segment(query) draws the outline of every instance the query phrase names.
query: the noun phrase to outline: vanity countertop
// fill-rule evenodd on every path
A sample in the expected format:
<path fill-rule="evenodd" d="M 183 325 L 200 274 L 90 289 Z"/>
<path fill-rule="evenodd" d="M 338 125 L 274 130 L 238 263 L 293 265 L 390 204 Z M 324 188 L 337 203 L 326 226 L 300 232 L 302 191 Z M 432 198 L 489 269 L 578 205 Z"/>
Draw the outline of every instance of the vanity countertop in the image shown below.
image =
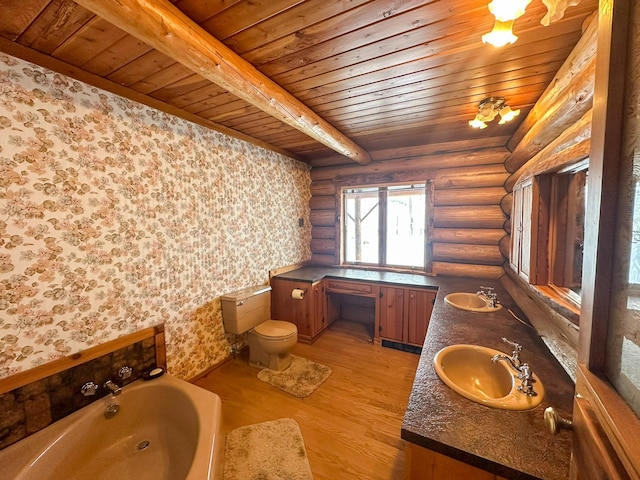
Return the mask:
<path fill-rule="evenodd" d="M 275 276 L 278 278 L 312 283 L 327 278 L 355 281 L 363 281 L 387 284 L 407 286 L 438 288 L 439 283 L 437 277 L 408 273 L 392 272 L 377 270 L 368 270 L 353 268 L 330 267 L 314 266 L 307 266 L 284 273 Z"/>
<path fill-rule="evenodd" d="M 571 444 L 571 432 L 563 431 L 557 435 L 548 434 L 544 424 L 543 413 L 546 407 L 553 406 L 561 416 L 570 418 L 572 414 L 574 384 L 533 329 L 515 320 L 509 310 L 524 318 L 517 306 L 497 281 L 438 277 L 439 289 L 403 423 L 401 435 L 403 439 L 510 479 L 529 479 L 562 480 L 568 479 Z M 510 355 L 512 349 L 502 341 L 503 336 L 522 345 L 521 360 L 528 363 L 544 385 L 546 392 L 542 404 L 529 411 L 511 411 L 490 408 L 468 400 L 447 387 L 438 377 L 433 366 L 433 358 L 440 349 L 453 344 L 470 343 L 497 349 Z M 473 292 L 487 283 L 494 286 L 504 308 L 494 313 L 476 313 L 459 310 L 446 304 L 443 299 L 448 293 L 460 291 Z"/>
<path fill-rule="evenodd" d="M 574 384 L 547 348 L 534 329 L 517 321 L 508 311 L 511 310 L 522 319 L 526 318 L 497 280 L 459 278 L 442 276 L 432 277 L 419 275 L 334 267 L 309 266 L 278 275 L 282 278 L 307 282 L 313 282 L 328 278 L 439 288 L 403 423 L 400 437 L 410 442 L 510 479 L 564 480 L 568 478 L 572 433 L 564 431 L 555 436 L 548 433 L 544 425 L 543 410 L 552 405 L 561 416 L 571 418 L 574 389 Z M 448 345 L 469 343 L 486 346 L 510 354 L 512 349 L 502 341 L 503 336 L 522 345 L 521 360 L 528 363 L 545 386 L 545 397 L 541 405 L 529 411 L 511 411 L 490 408 L 471 401 L 457 394 L 439 379 L 433 366 L 433 358 L 438 351 Z M 504 308 L 493 313 L 476 313 L 459 310 L 444 303 L 444 297 L 451 292 L 476 292 L 481 285 L 493 285 Z"/>

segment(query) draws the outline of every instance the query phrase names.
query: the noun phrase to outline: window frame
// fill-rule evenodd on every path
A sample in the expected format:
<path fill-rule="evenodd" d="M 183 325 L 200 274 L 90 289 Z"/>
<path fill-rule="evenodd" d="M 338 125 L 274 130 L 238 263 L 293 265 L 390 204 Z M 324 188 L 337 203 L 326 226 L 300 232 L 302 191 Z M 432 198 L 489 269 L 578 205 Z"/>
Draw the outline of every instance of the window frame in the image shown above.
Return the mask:
<path fill-rule="evenodd" d="M 568 236 L 574 230 L 566 225 L 569 217 L 575 210 L 574 199 L 570 197 L 568 202 L 560 202 L 558 193 L 561 188 L 570 186 L 573 182 L 564 176 L 577 174 L 589 170 L 589 158 L 584 158 L 554 172 L 543 172 L 519 181 L 514 187 L 513 192 L 511 248 L 509 263 L 512 270 L 524 281 L 554 304 L 561 307 L 572 321 L 578 324 L 581 304 L 580 296 L 569 288 L 559 284 L 558 280 L 566 276 L 566 268 L 567 256 L 554 253 L 565 248 L 569 240 Z M 521 248 L 523 243 L 529 242 L 528 256 L 523 260 L 522 256 L 528 252 Z"/>
<path fill-rule="evenodd" d="M 431 234 L 433 226 L 433 182 L 429 179 L 425 179 L 358 185 L 344 185 L 339 187 L 336 193 L 340 211 L 338 218 L 338 231 L 339 261 L 341 266 L 346 266 L 350 268 L 364 268 L 428 274 L 432 273 Z M 387 211 L 388 187 L 404 186 L 423 185 L 425 198 L 424 241 L 424 257 L 423 266 L 415 267 L 403 265 L 386 264 L 386 235 L 381 232 L 387 232 Z M 378 241 L 378 263 L 364 262 L 350 262 L 345 259 L 345 243 L 346 237 L 345 233 L 346 205 L 344 193 L 348 190 L 363 189 L 371 189 L 377 187 L 379 201 L 378 216 L 379 234 Z"/>

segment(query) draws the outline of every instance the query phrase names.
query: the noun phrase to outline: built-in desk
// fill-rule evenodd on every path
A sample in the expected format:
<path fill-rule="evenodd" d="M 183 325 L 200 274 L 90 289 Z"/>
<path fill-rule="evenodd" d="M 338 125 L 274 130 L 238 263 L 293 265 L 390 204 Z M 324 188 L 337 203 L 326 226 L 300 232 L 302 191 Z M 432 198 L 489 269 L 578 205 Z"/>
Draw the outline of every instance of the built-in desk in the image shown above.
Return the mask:
<path fill-rule="evenodd" d="M 373 326 L 373 343 L 388 341 L 419 347 L 423 344 L 436 295 L 437 288 L 430 278 L 420 275 L 350 269 L 343 269 L 306 267 L 272 277 L 272 319 L 293 321 L 298 327 L 299 339 L 304 342 L 313 342 L 335 319 L 340 317 L 346 306 L 359 309 L 364 317 L 370 313 Z M 295 288 L 306 292 L 302 299 L 291 298 L 291 293 Z M 365 300 L 361 302 L 348 301 L 352 297 L 358 297 Z"/>

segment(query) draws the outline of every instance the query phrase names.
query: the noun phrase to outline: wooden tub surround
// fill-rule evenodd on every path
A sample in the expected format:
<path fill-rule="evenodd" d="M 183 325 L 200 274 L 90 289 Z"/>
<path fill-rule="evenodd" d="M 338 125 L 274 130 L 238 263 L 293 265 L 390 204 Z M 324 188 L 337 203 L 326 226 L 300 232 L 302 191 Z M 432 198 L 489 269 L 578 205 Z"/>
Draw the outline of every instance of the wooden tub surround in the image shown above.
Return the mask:
<path fill-rule="evenodd" d="M 298 309 L 298 320 L 313 325 L 317 318 L 331 308 L 326 296 L 341 292 L 361 297 L 377 294 L 375 342 L 385 340 L 384 316 L 385 304 L 380 302 L 379 292 L 385 288 L 395 288 L 405 293 L 414 290 L 435 293 L 432 315 L 424 325 L 426 335 L 400 435 L 406 442 L 406 480 L 442 480 L 454 478 L 481 480 L 522 479 L 564 480 L 568 477 L 572 434 L 564 432 L 554 436 L 548 433 L 544 425 L 543 410 L 552 405 L 562 417 L 571 417 L 574 388 L 573 382 L 547 348 L 534 329 L 515 320 L 509 310 L 524 319 L 524 315 L 497 280 L 438 277 L 332 267 L 308 266 L 277 275 L 271 279 L 274 292 L 272 308 L 278 309 L 277 289 L 278 281 L 287 287 L 306 288 L 310 294 L 308 308 Z M 463 343 L 477 344 L 510 353 L 509 347 L 503 343 L 502 336 L 523 345 L 521 360 L 528 363 L 545 386 L 546 393 L 542 404 L 534 409 L 525 411 L 509 411 L 490 408 L 470 401 L 454 392 L 439 379 L 433 366 L 433 358 L 440 349 L 449 345 Z M 476 292 L 480 285 L 493 285 L 504 308 L 493 313 L 476 313 L 459 310 L 444 303 L 444 297 L 451 292 Z M 395 325 L 403 331 L 400 343 L 411 344 L 408 335 L 408 315 L 395 316 Z M 324 332 L 325 324 L 308 339 L 313 341 Z"/>

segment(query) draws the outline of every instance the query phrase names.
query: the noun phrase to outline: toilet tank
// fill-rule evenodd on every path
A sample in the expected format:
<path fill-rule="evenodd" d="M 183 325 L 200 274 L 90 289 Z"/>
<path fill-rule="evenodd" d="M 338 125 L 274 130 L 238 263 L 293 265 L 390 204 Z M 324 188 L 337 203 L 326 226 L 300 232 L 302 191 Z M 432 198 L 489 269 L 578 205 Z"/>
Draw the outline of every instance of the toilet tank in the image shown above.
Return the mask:
<path fill-rule="evenodd" d="M 236 334 L 241 334 L 270 319 L 271 287 L 262 285 L 246 288 L 221 296 L 223 322 L 226 332 Z"/>

